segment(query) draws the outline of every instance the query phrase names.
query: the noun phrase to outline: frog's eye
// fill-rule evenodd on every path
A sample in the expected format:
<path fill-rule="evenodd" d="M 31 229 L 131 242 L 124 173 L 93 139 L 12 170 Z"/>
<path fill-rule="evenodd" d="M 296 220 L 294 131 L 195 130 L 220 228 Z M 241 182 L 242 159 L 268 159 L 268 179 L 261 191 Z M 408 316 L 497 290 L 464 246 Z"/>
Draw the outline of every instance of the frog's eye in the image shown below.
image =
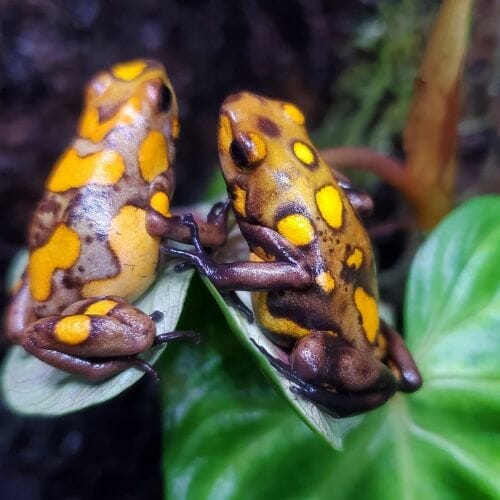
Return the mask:
<path fill-rule="evenodd" d="M 166 85 L 162 85 L 160 92 L 159 107 L 159 109 L 163 112 L 167 112 L 170 110 L 172 103 L 172 91 Z"/>
<path fill-rule="evenodd" d="M 267 149 L 265 143 L 259 135 L 251 131 L 250 133 L 241 135 L 233 140 L 230 145 L 229 152 L 231 157 L 236 164 L 238 166 L 242 168 L 249 168 L 255 166 L 267 157 Z"/>

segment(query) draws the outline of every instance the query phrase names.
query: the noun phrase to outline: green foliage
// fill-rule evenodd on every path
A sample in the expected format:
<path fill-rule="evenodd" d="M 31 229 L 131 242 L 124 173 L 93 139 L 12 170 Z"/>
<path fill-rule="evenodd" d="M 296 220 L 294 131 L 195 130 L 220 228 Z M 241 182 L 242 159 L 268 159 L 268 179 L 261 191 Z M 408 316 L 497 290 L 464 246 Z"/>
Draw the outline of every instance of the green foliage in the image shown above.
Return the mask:
<path fill-rule="evenodd" d="M 469 202 L 452 214 L 432 233 L 415 258 L 408 284 L 405 319 L 408 344 L 415 356 L 424 378 L 424 387 L 412 396 L 398 394 L 381 408 L 369 413 L 360 425 L 346 437 L 343 453 L 336 452 L 306 427 L 285 402 L 272 392 L 256 368 L 255 360 L 260 354 L 242 347 L 231 337 L 223 317 L 197 281 L 181 320 L 184 325 L 203 330 L 205 341 L 201 347 L 173 346 L 162 359 L 165 405 L 164 466 L 167 498 L 251 499 L 256 498 L 359 498 L 362 491 L 371 498 L 497 498 L 500 494 L 500 425 L 498 419 L 500 408 L 500 293 L 498 266 L 500 259 L 500 197 L 484 197 Z"/>
<path fill-rule="evenodd" d="M 384 0 L 378 3 L 378 14 L 358 27 L 353 47 L 357 54 L 357 63 L 345 70 L 336 83 L 333 93 L 333 106 L 328 111 L 320 128 L 315 134 L 316 144 L 320 147 L 326 147 L 359 145 L 370 146 L 380 151 L 391 153 L 394 139 L 400 135 L 405 123 L 423 43 L 422 35 L 432 17 L 433 9 L 429 9 L 429 2 L 425 1 L 416 2 L 405 0 L 398 2 Z"/>

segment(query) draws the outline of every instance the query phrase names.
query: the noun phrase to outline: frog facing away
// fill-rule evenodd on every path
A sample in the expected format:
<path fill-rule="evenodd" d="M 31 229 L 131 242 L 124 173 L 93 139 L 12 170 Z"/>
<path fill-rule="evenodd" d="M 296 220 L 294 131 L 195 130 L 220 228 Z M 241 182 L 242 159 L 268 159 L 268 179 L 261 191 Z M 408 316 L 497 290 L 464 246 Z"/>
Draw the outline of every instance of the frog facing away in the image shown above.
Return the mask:
<path fill-rule="evenodd" d="M 257 321 L 272 341 L 290 352 L 288 362 L 274 358 L 264 351 L 273 366 L 294 382 L 293 391 L 323 408 L 335 416 L 345 416 L 365 411 L 381 405 L 397 390 L 408 392 L 417 390 L 422 382 L 417 367 L 399 335 L 378 318 L 378 292 L 374 260 L 370 242 L 358 214 L 369 204 L 354 192 L 346 180 L 327 166 L 307 136 L 303 113 L 292 104 L 268 99 L 248 93 L 240 93 L 227 98 L 221 108 L 218 141 L 221 164 L 235 216 L 250 249 L 250 262 L 216 263 L 203 250 L 198 239 L 196 222 L 187 215 L 183 220 L 193 233 L 194 252 L 168 248 L 166 253 L 187 258 L 220 289 L 252 291 L 252 304 Z"/>
<path fill-rule="evenodd" d="M 135 356 L 155 344 L 183 336 L 183 332 L 167 332 L 157 336 L 153 319 L 130 304 L 150 286 L 156 276 L 159 264 L 161 238 L 188 239 L 189 231 L 169 209 L 175 181 L 172 166 L 175 154 L 174 142 L 179 133 L 177 102 L 170 82 L 162 66 L 155 61 L 135 60 L 114 65 L 110 70 L 98 73 L 87 86 L 83 111 L 75 139 L 55 164 L 47 180 L 45 193 L 34 214 L 29 233 L 29 262 L 10 305 L 7 317 L 7 334 L 13 342 L 21 345 L 29 352 L 51 365 L 92 380 L 104 379 L 131 366 L 151 369 Z M 201 223 L 205 244 L 217 244 L 225 239 L 225 219 L 222 210 L 214 210 L 208 223 Z"/>

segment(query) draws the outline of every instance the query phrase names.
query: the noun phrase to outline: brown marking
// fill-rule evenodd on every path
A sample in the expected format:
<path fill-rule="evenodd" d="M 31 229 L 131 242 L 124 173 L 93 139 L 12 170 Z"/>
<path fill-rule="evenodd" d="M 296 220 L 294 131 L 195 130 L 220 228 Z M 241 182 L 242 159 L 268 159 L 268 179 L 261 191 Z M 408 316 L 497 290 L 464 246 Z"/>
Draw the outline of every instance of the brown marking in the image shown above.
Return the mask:
<path fill-rule="evenodd" d="M 40 203 L 38 207 L 38 211 L 44 213 L 51 213 L 55 215 L 53 216 L 57 216 L 57 214 L 61 208 L 61 203 L 53 199 L 43 199 Z"/>
<path fill-rule="evenodd" d="M 81 280 L 70 275 L 65 273 L 64 277 L 62 279 L 62 283 L 65 288 L 69 289 L 73 289 L 80 288 L 83 283 Z"/>
<path fill-rule="evenodd" d="M 279 126 L 273 121 L 268 118 L 263 116 L 259 116 L 257 123 L 258 128 L 266 135 L 273 138 L 277 138 L 281 136 L 281 132 Z"/>
<path fill-rule="evenodd" d="M 308 209 L 305 205 L 300 204 L 291 202 L 283 205 L 278 208 L 275 213 L 275 226 L 278 221 L 285 217 L 289 215 L 302 215 L 310 219 L 312 224 L 313 218 Z"/>
<path fill-rule="evenodd" d="M 310 288 L 307 292 L 292 290 L 288 290 L 283 295 L 276 292 L 269 292 L 267 295 L 267 306 L 269 311 L 274 317 L 290 319 L 299 325 L 312 331 L 333 331 L 339 334 L 341 333 L 340 325 L 332 319 L 331 308 L 331 298 L 320 290 L 315 288 Z M 309 312 L 314 310 L 314 315 Z"/>
<path fill-rule="evenodd" d="M 101 106 L 97 108 L 99 122 L 100 124 L 113 118 L 118 112 L 123 104 L 122 102 L 115 104 L 111 105 L 107 105 Z"/>

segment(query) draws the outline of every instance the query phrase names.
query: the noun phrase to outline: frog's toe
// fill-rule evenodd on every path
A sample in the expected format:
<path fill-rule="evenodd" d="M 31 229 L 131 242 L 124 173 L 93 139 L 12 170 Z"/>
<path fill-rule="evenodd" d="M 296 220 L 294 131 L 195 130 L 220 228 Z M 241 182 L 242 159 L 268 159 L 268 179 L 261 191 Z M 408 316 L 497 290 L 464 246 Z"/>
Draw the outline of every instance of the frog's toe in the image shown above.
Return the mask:
<path fill-rule="evenodd" d="M 321 387 L 317 387 L 309 384 L 305 384 L 301 386 L 292 386 L 290 391 L 311 402 L 327 413 L 336 418 L 341 418 L 359 414 L 378 407 L 384 403 L 392 394 L 380 391 L 361 393 L 340 393 Z"/>

